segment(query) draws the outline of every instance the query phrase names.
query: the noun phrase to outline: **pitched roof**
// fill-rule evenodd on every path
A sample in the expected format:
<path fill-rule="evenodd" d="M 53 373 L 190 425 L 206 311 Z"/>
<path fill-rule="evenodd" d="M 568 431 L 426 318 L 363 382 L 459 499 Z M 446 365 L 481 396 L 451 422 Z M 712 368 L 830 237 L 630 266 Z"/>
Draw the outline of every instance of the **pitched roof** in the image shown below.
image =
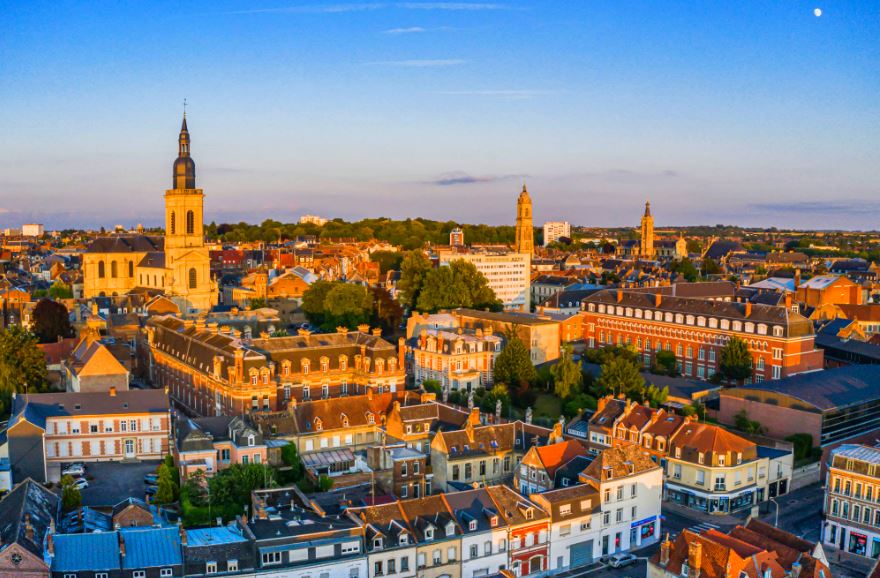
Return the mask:
<path fill-rule="evenodd" d="M 743 462 L 757 458 L 757 447 L 755 443 L 716 425 L 689 421 L 673 437 L 670 446 L 670 455 L 676 455 L 674 450 L 682 449 L 680 459 L 695 463 L 699 462 L 698 455 L 702 453 L 707 464 L 717 464 L 717 456 L 726 456 L 730 454 L 742 454 Z"/>
<path fill-rule="evenodd" d="M 536 447 L 535 450 L 548 475 L 551 479 L 555 478 L 556 471 L 563 466 L 576 457 L 588 454 L 588 449 L 580 442 L 576 440 L 565 440 L 555 443 Z"/>
<path fill-rule="evenodd" d="M 602 482 L 612 479 L 616 479 L 643 473 L 660 467 L 647 454 L 643 449 L 636 445 L 628 445 L 609 448 L 602 451 L 588 467 L 582 472 L 582 476 L 597 482 Z"/>
<path fill-rule="evenodd" d="M 164 249 L 164 237 L 157 237 L 142 235 L 118 235 L 120 236 L 102 237 L 96 239 L 91 242 L 86 250 L 87 253 L 123 253 L 161 251 Z"/>
<path fill-rule="evenodd" d="M 137 569 L 174 566 L 182 564 L 182 553 L 180 531 L 177 527 L 161 528 L 132 527 L 120 529 L 125 543 L 126 553 L 123 562 L 123 569 Z"/>
<path fill-rule="evenodd" d="M 42 559 L 46 535 L 58 514 L 60 499 L 42 485 L 29 478 L 14 487 L 0 502 L 0 554 L 14 542 Z M 28 525 L 33 530 L 33 539 L 28 537 Z"/>
<path fill-rule="evenodd" d="M 73 534 L 58 534 L 53 537 L 54 556 L 52 562 L 52 572 L 104 571 L 118 570 L 121 566 L 118 536 L 117 532 L 93 532 Z"/>
<path fill-rule="evenodd" d="M 133 389 L 125 391 L 119 391 L 114 395 L 103 392 L 70 392 L 18 395 L 13 400 L 12 418 L 9 423 L 9 428 L 23 419 L 41 427 L 45 427 L 45 419 L 50 417 L 107 415 L 120 415 L 144 413 L 167 413 L 169 409 L 169 399 L 165 391 L 152 389 L 144 390 Z"/>

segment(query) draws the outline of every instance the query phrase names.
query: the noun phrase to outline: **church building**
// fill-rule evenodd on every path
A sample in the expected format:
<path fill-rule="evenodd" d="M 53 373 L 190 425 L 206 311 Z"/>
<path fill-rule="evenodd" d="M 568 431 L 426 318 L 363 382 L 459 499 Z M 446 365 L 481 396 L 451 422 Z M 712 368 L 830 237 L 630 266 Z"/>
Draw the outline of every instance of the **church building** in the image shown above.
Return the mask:
<path fill-rule="evenodd" d="M 209 251 L 204 241 L 203 220 L 204 193 L 195 186 L 195 164 L 190 155 L 190 138 L 185 114 L 179 137 L 179 154 L 173 165 L 173 187 L 165 192 L 165 237 L 141 235 L 117 235 L 99 238 L 93 241 L 83 256 L 84 298 L 125 294 L 137 288 L 158 290 L 173 300 L 183 313 L 196 313 L 210 310 L 218 301 L 218 287 L 211 277 Z"/>

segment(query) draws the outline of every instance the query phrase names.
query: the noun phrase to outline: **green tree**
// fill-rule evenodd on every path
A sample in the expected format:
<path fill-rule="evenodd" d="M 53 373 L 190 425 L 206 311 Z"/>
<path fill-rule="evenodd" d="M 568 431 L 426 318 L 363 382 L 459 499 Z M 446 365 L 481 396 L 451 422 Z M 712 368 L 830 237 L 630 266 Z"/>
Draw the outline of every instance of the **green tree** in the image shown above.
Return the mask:
<path fill-rule="evenodd" d="M 675 354 L 672 351 L 663 349 L 665 350 L 658 351 L 655 356 L 655 363 L 658 370 L 667 375 L 673 376 L 677 374 L 677 362 Z"/>
<path fill-rule="evenodd" d="M 572 355 L 572 347 L 566 344 L 561 347 L 560 359 L 550 369 L 554 385 L 554 392 L 559 398 L 564 400 L 580 393 L 583 377 L 582 368 L 580 363 L 573 360 Z"/>
<path fill-rule="evenodd" d="M 249 305 L 252 310 L 260 309 L 263 308 L 268 307 L 268 300 L 263 297 L 255 297 L 249 300 Z"/>
<path fill-rule="evenodd" d="M 320 474 L 318 481 L 318 488 L 320 492 L 328 492 L 333 487 L 334 483 L 332 478 L 325 474 Z"/>
<path fill-rule="evenodd" d="M 396 251 L 376 251 L 370 254 L 370 261 L 379 263 L 380 269 L 380 273 L 384 274 L 389 271 L 399 269 L 403 260 L 403 254 Z"/>
<path fill-rule="evenodd" d="M 212 502 L 229 509 L 241 512 L 246 504 L 250 503 L 251 494 L 254 490 L 276 486 L 274 470 L 266 464 L 235 464 L 219 472 L 212 477 L 209 483 Z"/>
<path fill-rule="evenodd" d="M 441 396 L 442 392 L 442 388 L 441 384 L 438 380 L 430 379 L 426 379 L 422 382 L 421 387 L 427 392 L 434 392 L 437 396 Z"/>
<path fill-rule="evenodd" d="M 429 271 L 433 270 L 433 266 L 430 260 L 420 251 L 409 251 L 403 255 L 400 267 L 401 274 L 397 284 L 397 288 L 399 292 L 398 298 L 404 306 L 413 309 L 418 302 L 427 275 Z"/>
<path fill-rule="evenodd" d="M 33 310 L 33 331 L 40 343 L 54 343 L 60 338 L 72 337 L 74 333 L 70 323 L 68 310 L 62 303 L 48 299 L 41 299 Z"/>
<path fill-rule="evenodd" d="M 48 391 L 48 375 L 44 353 L 37 346 L 36 339 L 32 334 L 18 326 L 11 326 L 0 332 L 0 397 L 2 395 L 3 413 L 7 413 L 12 392 L 23 393 L 39 393 Z"/>
<path fill-rule="evenodd" d="M 656 408 L 666 403 L 669 395 L 669 390 L 668 386 L 664 386 L 662 389 L 650 383 L 644 390 L 641 401 L 649 403 L 650 406 Z"/>
<path fill-rule="evenodd" d="M 197 470 L 188 476 L 181 491 L 181 495 L 185 494 L 190 503 L 196 506 L 205 506 L 209 504 L 208 485 L 208 480 L 203 470 Z"/>
<path fill-rule="evenodd" d="M 48 290 L 48 296 L 53 299 L 57 300 L 64 299 L 73 299 L 73 292 L 70 286 L 59 280 L 54 283 Z"/>
<path fill-rule="evenodd" d="M 308 319 L 313 325 L 319 326 L 323 325 L 325 318 L 324 305 L 326 297 L 329 292 L 334 286 L 334 282 L 320 280 L 313 283 L 303 294 L 301 308 Z"/>
<path fill-rule="evenodd" d="M 79 489 L 75 485 L 75 479 L 69 475 L 64 475 L 60 481 L 62 492 L 61 500 L 63 511 L 68 512 L 77 509 L 82 505 L 82 497 Z"/>
<path fill-rule="evenodd" d="M 325 317 L 322 327 L 329 332 L 340 326 L 355 328 L 360 324 L 369 323 L 373 304 L 372 296 L 365 286 L 355 284 L 336 282 L 326 295 L 324 303 Z"/>
<path fill-rule="evenodd" d="M 723 272 L 721 266 L 717 262 L 710 258 L 705 258 L 702 263 L 701 270 L 703 276 L 714 275 L 718 275 Z"/>
<path fill-rule="evenodd" d="M 494 382 L 520 388 L 535 379 L 536 371 L 531 359 L 529 350 L 516 333 L 516 328 L 512 327 L 506 334 L 506 343 L 496 359 L 494 367 Z"/>
<path fill-rule="evenodd" d="M 435 312 L 441 309 L 449 309 L 461 307 L 498 310 L 501 305 L 493 291 L 488 285 L 488 281 L 484 275 L 478 271 L 472 263 L 460 260 L 454 260 L 447 266 L 443 266 L 428 272 L 425 278 L 424 286 L 419 295 L 417 306 L 419 310 Z"/>
<path fill-rule="evenodd" d="M 766 430 L 759 422 L 749 419 L 747 412 L 743 409 L 734 416 L 735 426 L 742 431 L 751 434 L 763 434 Z"/>
<path fill-rule="evenodd" d="M 671 262 L 669 266 L 671 272 L 676 273 L 684 277 L 686 281 L 693 282 L 697 280 L 698 272 L 692 261 L 688 258 L 683 258 L 683 259 Z"/>
<path fill-rule="evenodd" d="M 383 287 L 371 287 L 370 291 L 372 299 L 371 325 L 380 327 L 386 333 L 393 333 L 400 325 L 403 319 L 404 311 L 400 304 L 395 300 L 391 296 Z"/>
<path fill-rule="evenodd" d="M 733 336 L 721 350 L 719 358 L 719 370 L 722 376 L 727 380 L 731 382 L 735 382 L 741 385 L 744 381 L 752 376 L 752 358 L 745 341 L 738 337 Z"/>
<path fill-rule="evenodd" d="M 168 504 L 173 503 L 176 499 L 177 488 L 173 478 L 173 474 L 167 464 L 163 463 L 158 468 L 157 491 L 153 500 L 159 504 Z"/>
<path fill-rule="evenodd" d="M 640 397 L 645 384 L 645 380 L 639 370 L 638 364 L 624 357 L 611 357 L 601 365 L 601 372 L 596 384 L 602 391 L 617 394 L 623 394 L 629 397 L 636 398 Z"/>

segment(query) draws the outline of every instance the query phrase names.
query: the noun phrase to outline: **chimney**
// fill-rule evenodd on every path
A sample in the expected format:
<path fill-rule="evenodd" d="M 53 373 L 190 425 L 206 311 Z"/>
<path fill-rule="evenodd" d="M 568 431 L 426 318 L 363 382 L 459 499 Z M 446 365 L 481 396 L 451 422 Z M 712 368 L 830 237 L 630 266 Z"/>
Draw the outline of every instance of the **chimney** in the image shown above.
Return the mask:
<path fill-rule="evenodd" d="M 616 299 L 618 303 L 622 302 L 623 298 L 623 291 L 620 289 L 617 290 Z"/>
<path fill-rule="evenodd" d="M 125 544 L 124 535 L 122 532 L 118 532 L 119 548 L 120 555 L 124 558 L 126 555 L 126 549 Z"/>
<path fill-rule="evenodd" d="M 689 572 L 688 573 L 688 578 L 699 578 L 701 569 L 702 547 L 702 543 L 695 537 L 692 541 L 688 543 L 688 556 L 687 563 Z"/>
<path fill-rule="evenodd" d="M 745 317 L 748 318 L 751 316 L 752 310 L 752 303 L 748 300 L 745 304 Z"/>
<path fill-rule="evenodd" d="M 270 334 L 266 331 L 261 331 L 260 334 L 260 338 L 263 340 L 268 340 L 270 336 Z"/>
<path fill-rule="evenodd" d="M 801 281 L 801 272 L 800 268 L 796 268 L 795 270 L 794 277 L 794 289 L 796 292 L 800 285 Z"/>
<path fill-rule="evenodd" d="M 179 520 L 178 522 L 179 526 L 179 531 L 180 539 L 181 543 L 184 547 L 187 546 L 187 534 Z"/>
<path fill-rule="evenodd" d="M 398 340 L 398 362 L 397 366 L 398 371 L 405 371 L 405 359 L 406 345 L 405 338 L 401 337 Z"/>
<path fill-rule="evenodd" d="M 601 398 L 597 401 L 597 409 L 596 413 L 598 413 L 602 412 L 607 405 L 608 402 L 611 397 L 612 396 L 608 395 Z"/>
<path fill-rule="evenodd" d="M 662 295 L 660 292 L 656 292 L 654 296 L 654 306 L 656 307 L 660 307 L 662 300 Z"/>
<path fill-rule="evenodd" d="M 338 333 L 344 336 L 347 335 L 348 331 L 349 331 L 347 327 L 343 326 L 337 326 L 336 329 L 337 333 Z"/>
<path fill-rule="evenodd" d="M 392 407 L 392 412 L 396 414 L 399 414 L 401 405 L 399 401 L 395 400 Z"/>
<path fill-rule="evenodd" d="M 670 557 L 670 552 L 672 544 L 669 538 L 668 531 L 665 538 L 661 544 L 660 549 L 660 557 L 659 562 L 661 566 L 665 568 L 668 565 Z"/>
<path fill-rule="evenodd" d="M 785 306 L 787 310 L 791 310 L 792 304 L 792 296 L 790 292 L 786 292 L 785 297 Z"/>
<path fill-rule="evenodd" d="M 110 397 L 116 397 L 117 391 L 115 386 L 111 386 L 109 389 L 109 393 Z"/>
<path fill-rule="evenodd" d="M 25 523 L 25 537 L 29 540 L 33 542 L 34 540 L 34 529 L 31 523 L 31 517 L 29 513 L 25 513 L 24 521 Z"/>
<path fill-rule="evenodd" d="M 359 332 L 364 333 L 369 333 L 370 329 L 369 325 L 367 324 L 359 324 L 357 328 Z"/>
<path fill-rule="evenodd" d="M 481 422 L 481 415 L 479 407 L 475 407 L 470 410 L 468 421 L 470 424 L 478 426 Z"/>
<path fill-rule="evenodd" d="M 311 333 L 310 331 L 304 328 L 299 328 L 297 331 L 298 336 L 304 337 L 308 337 Z"/>
<path fill-rule="evenodd" d="M 378 328 L 373 328 L 371 332 L 373 336 L 377 337 L 381 337 L 381 328 L 380 328 L 376 327 Z"/>
<path fill-rule="evenodd" d="M 790 574 L 790 578 L 799 578 L 799 575 L 801 571 L 801 564 L 796 561 L 792 563 L 792 565 Z"/>

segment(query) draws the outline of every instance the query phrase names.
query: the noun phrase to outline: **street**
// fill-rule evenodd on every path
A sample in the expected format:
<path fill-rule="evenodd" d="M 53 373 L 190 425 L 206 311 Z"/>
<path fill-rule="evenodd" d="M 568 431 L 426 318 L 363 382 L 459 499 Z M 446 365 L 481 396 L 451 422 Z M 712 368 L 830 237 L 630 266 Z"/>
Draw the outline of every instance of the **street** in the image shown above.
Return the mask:
<path fill-rule="evenodd" d="M 762 521 L 773 524 L 787 531 L 812 542 L 819 541 L 821 524 L 821 515 L 824 493 L 820 484 L 816 483 L 806 486 L 775 499 L 778 504 L 778 524 L 776 524 L 777 509 L 772 502 L 768 503 L 769 511 L 761 516 Z"/>
<path fill-rule="evenodd" d="M 647 558 L 641 558 L 646 555 L 641 551 L 636 554 L 641 557 L 636 563 L 626 567 L 617 569 L 612 568 L 603 564 L 601 565 L 593 564 L 586 567 L 559 573 L 555 573 L 554 576 L 560 578 L 603 578 L 607 577 L 622 578 L 644 578 L 647 574 Z"/>

